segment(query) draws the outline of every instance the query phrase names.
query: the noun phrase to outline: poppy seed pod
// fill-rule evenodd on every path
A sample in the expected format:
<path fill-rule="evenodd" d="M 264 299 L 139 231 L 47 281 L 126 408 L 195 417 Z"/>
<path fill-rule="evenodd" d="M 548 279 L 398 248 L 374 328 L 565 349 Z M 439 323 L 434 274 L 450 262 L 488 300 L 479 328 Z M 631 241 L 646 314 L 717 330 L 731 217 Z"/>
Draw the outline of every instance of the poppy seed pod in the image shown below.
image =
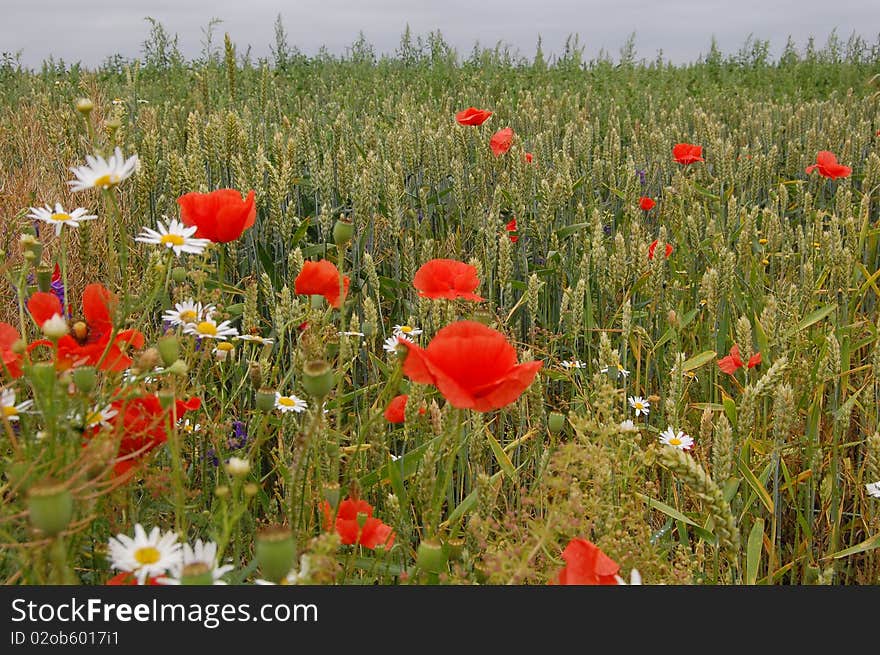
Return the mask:
<path fill-rule="evenodd" d="M 26 370 L 34 389 L 41 395 L 48 395 L 53 389 L 56 379 L 56 374 L 54 366 L 51 362 L 44 362 L 30 365 Z"/>
<path fill-rule="evenodd" d="M 181 376 L 185 376 L 188 370 L 188 366 L 185 361 L 181 359 L 177 359 L 177 360 L 173 362 L 171 366 L 167 367 L 166 371 L 174 375 Z"/>
<path fill-rule="evenodd" d="M 342 247 L 348 244 L 352 240 L 353 234 L 353 226 L 350 221 L 339 219 L 334 224 L 332 232 L 333 243 L 338 247 Z"/>
<path fill-rule="evenodd" d="M 33 526 L 50 536 L 54 536 L 62 532 L 69 524 L 73 514 L 73 498 L 70 491 L 62 484 L 49 479 L 33 486 L 29 489 L 27 501 L 30 521 Z"/>
<path fill-rule="evenodd" d="M 263 575 L 267 579 L 276 583 L 280 582 L 290 571 L 293 566 L 296 556 L 296 550 L 292 532 L 288 528 L 281 526 L 274 526 L 265 529 L 257 534 L 255 553 Z"/>
<path fill-rule="evenodd" d="M 163 389 L 158 392 L 157 396 L 161 409 L 167 409 L 171 407 L 174 403 L 175 399 L 175 393 L 172 391 L 167 389 Z"/>
<path fill-rule="evenodd" d="M 84 394 L 90 393 L 95 389 L 97 382 L 97 377 L 95 368 L 90 366 L 82 366 L 74 369 L 72 376 L 74 384 L 79 391 Z"/>
<path fill-rule="evenodd" d="M 179 284 L 184 282 L 186 280 L 187 272 L 185 268 L 180 266 L 172 268 L 171 277 L 174 282 Z"/>
<path fill-rule="evenodd" d="M 163 363 L 166 367 L 170 366 L 179 359 L 179 343 L 177 337 L 173 335 L 167 335 L 160 338 L 157 343 L 157 348 Z"/>
<path fill-rule="evenodd" d="M 261 388 L 256 393 L 256 408 L 260 411 L 267 412 L 272 411 L 275 407 L 275 391 L 267 388 Z"/>
<path fill-rule="evenodd" d="M 322 496 L 330 505 L 335 510 L 339 503 L 341 495 L 340 487 L 338 483 L 325 483 L 322 488 Z"/>
<path fill-rule="evenodd" d="M 41 266 L 37 268 L 36 275 L 37 285 L 40 292 L 50 292 L 51 288 L 52 274 L 52 270 L 46 266 Z"/>
<path fill-rule="evenodd" d="M 214 582 L 213 573 L 210 566 L 204 562 L 194 562 L 184 566 L 181 572 L 180 585 L 213 585 Z"/>
<path fill-rule="evenodd" d="M 329 364 L 323 360 L 310 360 L 305 363 L 303 367 L 303 376 L 302 380 L 303 386 L 308 393 L 317 399 L 325 398 L 332 389 L 335 382 L 335 375 Z"/>
<path fill-rule="evenodd" d="M 464 548 L 464 540 L 460 538 L 455 538 L 453 539 L 447 539 L 443 541 L 443 550 L 446 557 L 450 560 L 458 560 L 462 556 Z"/>
<path fill-rule="evenodd" d="M 548 416 L 548 428 L 551 434 L 559 434 L 564 429 L 565 423 L 565 418 L 563 414 L 556 412 L 551 412 Z"/>
<path fill-rule="evenodd" d="M 417 566 L 423 570 L 430 573 L 439 573 L 446 570 L 446 566 L 448 558 L 440 542 L 430 539 L 421 542 L 418 548 L 416 562 Z"/>

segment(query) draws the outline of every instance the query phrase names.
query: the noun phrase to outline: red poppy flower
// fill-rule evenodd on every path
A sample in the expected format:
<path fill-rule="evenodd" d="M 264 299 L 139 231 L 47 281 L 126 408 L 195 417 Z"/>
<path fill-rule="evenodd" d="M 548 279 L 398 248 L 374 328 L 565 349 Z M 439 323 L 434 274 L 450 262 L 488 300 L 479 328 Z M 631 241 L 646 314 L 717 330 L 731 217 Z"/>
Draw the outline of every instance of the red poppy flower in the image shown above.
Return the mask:
<path fill-rule="evenodd" d="M 23 376 L 23 372 L 20 366 L 21 360 L 20 355 L 12 351 L 12 347 L 20 338 L 18 331 L 12 326 L 4 322 L 0 322 L 0 360 L 2 360 L 2 367 L 0 367 L 0 374 L 7 370 L 11 377 L 16 378 Z"/>
<path fill-rule="evenodd" d="M 506 229 L 509 234 L 510 241 L 514 243 L 518 242 L 517 229 L 517 222 L 514 217 L 511 221 L 506 224 Z"/>
<path fill-rule="evenodd" d="M 206 238 L 219 243 L 231 242 L 240 238 L 244 230 L 253 226 L 256 218 L 255 193 L 252 189 L 244 200 L 239 191 L 232 189 L 220 189 L 206 194 L 194 192 L 188 193 L 178 198 L 177 201 L 181 208 L 181 220 L 185 225 L 199 227 L 194 236 L 198 238 Z"/>
<path fill-rule="evenodd" d="M 60 338 L 57 343 L 56 368 L 63 370 L 82 365 L 98 366 L 102 370 L 119 372 L 129 367 L 133 361 L 122 350 L 127 347 L 141 348 L 144 343 L 144 335 L 138 330 L 121 330 L 111 339 L 113 333 L 112 316 L 117 300 L 114 294 L 101 285 L 94 283 L 86 286 L 83 293 L 83 314 L 86 322 L 78 321 L 72 325 L 70 333 Z M 27 304 L 29 312 L 40 327 L 55 315 L 62 315 L 61 302 L 54 293 L 38 292 L 31 296 Z M 50 340 L 38 340 L 28 346 L 29 351 L 38 346 L 56 347 Z"/>
<path fill-rule="evenodd" d="M 835 155 L 829 151 L 821 151 L 817 153 L 816 164 L 811 165 L 806 168 L 806 173 L 811 174 L 816 168 L 821 175 L 830 179 L 843 178 L 848 177 L 852 171 L 850 167 L 839 164 Z"/>
<path fill-rule="evenodd" d="M 346 498 L 339 503 L 335 521 L 335 529 L 341 539 L 342 544 L 348 545 L 357 544 L 373 549 L 383 544 L 387 550 L 394 544 L 395 534 L 392 528 L 373 516 L 373 508 L 364 500 Z M 321 507 L 324 518 L 324 529 L 329 530 L 334 526 L 333 515 L 333 509 L 327 501 L 323 501 Z M 365 515 L 365 519 L 359 520 L 359 514 Z"/>
<path fill-rule="evenodd" d="M 743 366 L 743 362 L 741 358 L 740 352 L 737 344 L 734 344 L 729 351 L 730 354 L 718 360 L 718 365 L 721 370 L 729 375 L 733 375 L 737 370 Z M 760 364 L 762 360 L 761 353 L 759 352 L 748 359 L 747 368 L 750 369 Z"/>
<path fill-rule="evenodd" d="M 167 441 L 168 431 L 187 411 L 197 410 L 202 404 L 198 397 L 186 401 L 178 400 L 167 409 L 163 408 L 157 395 L 148 394 L 138 397 L 115 400 L 110 404 L 118 413 L 109 419 L 110 426 L 122 435 L 114 467 L 114 473 L 119 476 L 132 468 L 149 452 Z"/>
<path fill-rule="evenodd" d="M 530 164 L 533 163 L 534 157 L 533 153 L 527 152 L 524 155 L 525 161 Z"/>
<path fill-rule="evenodd" d="M 673 157 L 676 162 L 683 165 L 688 165 L 698 161 L 704 161 L 702 154 L 702 146 L 685 143 L 678 143 L 673 148 Z"/>
<path fill-rule="evenodd" d="M 477 302 L 482 302 L 483 298 L 474 294 L 480 283 L 474 266 L 459 261 L 448 259 L 433 259 L 421 266 L 416 273 L 413 280 L 413 285 L 419 292 L 419 296 L 434 299 L 453 299 L 460 298 Z"/>
<path fill-rule="evenodd" d="M 656 202 L 652 198 L 648 197 L 640 197 L 639 204 L 640 208 L 644 211 L 649 211 L 656 206 Z"/>
<path fill-rule="evenodd" d="M 648 252 L 649 256 L 649 259 L 653 260 L 656 247 L 658 243 L 658 240 L 654 240 L 649 246 Z M 667 259 L 673 251 L 673 246 L 667 242 L 665 245 L 665 255 Z"/>
<path fill-rule="evenodd" d="M 494 155 L 497 157 L 507 152 L 512 145 L 514 133 L 512 128 L 508 127 L 500 130 L 493 135 L 490 140 L 490 147 Z"/>
<path fill-rule="evenodd" d="M 518 364 L 516 349 L 509 344 L 503 334 L 481 323 L 470 321 L 460 321 L 440 329 L 425 350 L 409 341 L 399 341 L 409 350 L 401 370 L 414 382 L 434 385 L 453 407 L 485 412 L 504 407 L 516 401 L 532 382 L 543 362 L 539 360 Z"/>
<path fill-rule="evenodd" d="M 618 579 L 619 565 L 594 544 L 583 538 L 571 539 L 561 555 L 566 562 L 566 566 L 561 569 L 551 584 L 568 585 L 619 585 Z"/>
<path fill-rule="evenodd" d="M 317 262 L 306 261 L 295 281 L 295 293 L 305 295 L 322 295 L 333 308 L 340 308 L 349 290 L 350 280 L 348 276 L 343 276 L 343 294 L 340 298 L 340 274 L 336 266 L 328 260 L 321 260 Z"/>
<path fill-rule="evenodd" d="M 137 578 L 132 572 L 123 572 L 114 576 L 107 580 L 106 585 L 113 586 L 138 586 Z M 159 586 L 158 577 L 148 577 L 144 585 Z"/>
<path fill-rule="evenodd" d="M 457 122 L 462 125 L 475 126 L 481 125 L 492 115 L 492 111 L 478 109 L 474 107 L 469 107 L 467 109 L 457 112 L 456 117 Z"/>

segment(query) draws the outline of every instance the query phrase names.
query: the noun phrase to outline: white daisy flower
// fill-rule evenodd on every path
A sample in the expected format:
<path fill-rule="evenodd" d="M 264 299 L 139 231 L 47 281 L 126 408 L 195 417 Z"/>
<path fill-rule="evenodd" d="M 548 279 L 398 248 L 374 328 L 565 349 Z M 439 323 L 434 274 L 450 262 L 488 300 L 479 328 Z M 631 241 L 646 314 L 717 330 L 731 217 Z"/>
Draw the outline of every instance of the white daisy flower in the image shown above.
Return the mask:
<path fill-rule="evenodd" d="M 630 419 L 622 421 L 619 425 L 619 430 L 624 433 L 637 432 L 639 431 L 639 427 Z"/>
<path fill-rule="evenodd" d="M 250 464 L 249 460 L 233 456 L 226 462 L 225 467 L 228 473 L 234 477 L 244 477 L 250 470 Z"/>
<path fill-rule="evenodd" d="M 177 534 L 173 532 L 162 533 L 158 527 L 154 527 L 148 536 L 139 522 L 134 528 L 135 534 L 134 539 L 123 533 L 109 539 L 109 553 L 112 567 L 120 571 L 133 573 L 140 584 L 144 584 L 146 578 L 160 576 L 179 563 L 181 556 L 181 544 L 177 542 Z"/>
<path fill-rule="evenodd" d="M 178 559 L 169 569 L 170 576 L 158 578 L 158 583 L 168 585 L 180 585 L 186 567 L 198 564 L 206 565 L 211 574 L 214 585 L 223 585 L 227 583 L 222 580 L 222 576 L 234 569 L 234 565 L 217 566 L 217 544 L 211 541 L 205 542 L 198 538 L 193 549 L 187 542 L 183 544 L 181 555 Z"/>
<path fill-rule="evenodd" d="M 578 360 L 565 360 L 560 362 L 561 366 L 566 369 L 581 369 L 586 368 L 586 363 L 582 361 Z"/>
<path fill-rule="evenodd" d="M 278 583 L 262 579 L 257 579 L 253 582 L 257 585 L 273 585 L 277 584 L 284 585 L 294 585 L 299 583 L 304 579 L 308 578 L 310 571 L 310 563 L 308 555 L 302 554 L 300 557 L 300 563 L 299 570 L 293 569 Z"/>
<path fill-rule="evenodd" d="M 868 495 L 875 498 L 880 498 L 880 481 L 876 481 L 878 482 L 868 483 L 865 485 Z"/>
<path fill-rule="evenodd" d="M 665 445 L 673 446 L 682 450 L 688 450 L 694 445 L 694 439 L 682 431 L 676 431 L 669 425 L 667 429 L 660 434 L 660 442 Z"/>
<path fill-rule="evenodd" d="M 34 400 L 27 400 L 15 405 L 16 395 L 14 390 L 10 388 L 5 388 L 0 393 L 0 412 L 7 420 L 11 422 L 19 420 L 19 414 L 28 411 L 33 405 Z"/>
<path fill-rule="evenodd" d="M 85 208 L 78 208 L 68 213 L 60 203 L 55 203 L 54 211 L 48 204 L 43 207 L 31 207 L 28 217 L 54 226 L 56 236 L 61 234 L 62 229 L 65 225 L 72 228 L 78 228 L 81 221 L 93 220 L 98 217 L 89 213 Z"/>
<path fill-rule="evenodd" d="M 628 401 L 630 406 L 635 410 L 636 418 L 642 414 L 647 415 L 649 414 L 650 402 L 639 396 L 630 396 Z"/>
<path fill-rule="evenodd" d="M 110 419 L 114 417 L 118 414 L 118 410 L 114 409 L 109 403 L 102 408 L 98 406 L 93 407 L 82 422 L 85 428 L 90 428 L 99 426 L 104 427 L 110 427 Z"/>
<path fill-rule="evenodd" d="M 218 324 L 212 317 L 212 313 L 206 311 L 206 314 L 200 322 L 196 323 L 187 323 L 184 327 L 184 334 L 194 335 L 203 338 L 209 338 L 213 339 L 224 340 L 228 337 L 239 337 L 237 329 L 231 326 L 231 322 L 227 320 Z"/>
<path fill-rule="evenodd" d="M 383 347 L 384 350 L 389 353 L 397 353 L 398 344 L 403 341 L 413 343 L 411 339 L 401 335 L 394 335 L 384 340 Z"/>
<path fill-rule="evenodd" d="M 395 462 L 399 460 L 403 456 L 399 455 L 395 455 L 394 453 L 389 453 L 390 459 L 391 457 L 392 462 Z"/>
<path fill-rule="evenodd" d="M 293 411 L 299 413 L 305 411 L 307 408 L 307 403 L 295 395 L 292 394 L 288 396 L 283 395 L 276 391 L 275 407 L 285 413 Z"/>
<path fill-rule="evenodd" d="M 233 354 L 235 349 L 232 343 L 226 341 L 222 341 L 217 344 L 217 347 L 213 349 L 212 353 L 218 361 L 225 361 L 227 357 Z"/>
<path fill-rule="evenodd" d="M 196 302 L 191 298 L 181 303 L 176 303 L 174 310 L 166 310 L 162 318 L 173 326 L 191 323 L 198 323 L 202 321 L 206 315 L 211 314 L 215 309 L 214 305 L 203 306 L 201 302 Z"/>
<path fill-rule="evenodd" d="M 626 378 L 630 373 L 630 371 L 626 369 L 619 363 L 616 365 L 617 371 L 617 376 Z M 601 373 L 609 374 L 609 367 L 607 366 L 600 370 Z"/>
<path fill-rule="evenodd" d="M 363 337 L 366 335 L 365 334 L 361 332 L 351 331 L 340 331 L 342 332 L 337 332 L 337 336 L 352 336 Z"/>
<path fill-rule="evenodd" d="M 179 419 L 178 422 L 178 431 L 187 434 L 191 434 L 200 431 L 202 428 L 201 424 L 195 423 L 189 419 Z"/>
<path fill-rule="evenodd" d="M 262 345 L 270 345 L 274 344 L 274 340 L 270 338 L 265 338 L 257 335 L 243 334 L 239 334 L 236 338 L 239 340 L 258 343 Z"/>
<path fill-rule="evenodd" d="M 132 175 L 139 168 L 139 160 L 136 154 L 125 160 L 120 148 L 116 147 L 113 155 L 107 160 L 100 156 L 86 155 L 87 165 L 70 168 L 77 179 L 67 182 L 73 191 L 81 191 L 93 188 L 107 189 L 117 185 Z"/>
<path fill-rule="evenodd" d="M 393 326 L 393 336 L 412 337 L 420 335 L 423 333 L 423 330 L 409 325 L 397 325 Z"/>
<path fill-rule="evenodd" d="M 642 578 L 639 571 L 636 569 L 631 569 L 630 580 L 628 584 L 620 575 L 615 575 L 618 585 L 642 585 Z"/>
<path fill-rule="evenodd" d="M 146 227 L 142 228 L 142 232 L 134 240 L 138 242 L 161 245 L 172 249 L 177 257 L 182 253 L 202 254 L 211 241 L 203 238 L 196 238 L 192 236 L 198 230 L 197 226 L 185 226 L 180 220 L 173 219 L 165 226 L 161 221 L 157 221 L 158 231 Z"/>

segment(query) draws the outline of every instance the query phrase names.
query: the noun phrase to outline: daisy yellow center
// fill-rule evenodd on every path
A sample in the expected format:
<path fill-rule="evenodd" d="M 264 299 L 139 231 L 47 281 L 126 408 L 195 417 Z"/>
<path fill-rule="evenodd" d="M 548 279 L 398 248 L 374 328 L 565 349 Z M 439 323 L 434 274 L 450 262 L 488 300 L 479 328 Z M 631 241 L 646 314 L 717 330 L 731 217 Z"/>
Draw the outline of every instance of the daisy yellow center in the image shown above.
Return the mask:
<path fill-rule="evenodd" d="M 634 408 L 637 409 L 644 409 L 645 407 L 645 405 L 644 404 L 640 402 L 636 402 L 635 404 L 634 402 Z"/>
<path fill-rule="evenodd" d="M 15 406 L 2 406 L 2 414 L 7 417 L 17 416 L 19 412 Z"/>
<path fill-rule="evenodd" d="M 410 326 L 406 325 L 400 327 L 400 332 L 402 332 L 406 334 L 412 333 L 414 329 Z"/>
<path fill-rule="evenodd" d="M 154 564 L 159 561 L 161 554 L 155 547 L 147 546 L 135 550 L 134 557 L 139 564 L 144 565 Z"/>
<path fill-rule="evenodd" d="M 177 234 L 166 234 L 161 236 L 160 241 L 162 244 L 176 246 L 180 246 L 184 245 L 185 241 L 184 237 Z"/>
<path fill-rule="evenodd" d="M 223 342 L 223 343 L 218 344 L 217 349 L 221 351 L 232 351 L 234 348 L 233 344 L 227 342 Z"/>
<path fill-rule="evenodd" d="M 673 437 L 669 439 L 669 444 L 675 446 L 677 446 L 682 444 L 682 440 L 677 437 Z"/>
<path fill-rule="evenodd" d="M 98 177 L 94 180 L 94 187 L 106 187 L 111 186 L 116 184 L 120 181 L 118 175 L 113 173 L 109 173 Z"/>
<path fill-rule="evenodd" d="M 102 412 L 94 412 L 88 416 L 86 422 L 88 426 L 91 426 L 99 423 L 105 420 Z"/>
<path fill-rule="evenodd" d="M 292 407 L 296 405 L 296 401 L 293 398 L 281 396 L 278 400 L 278 403 L 284 406 L 288 407 Z"/>
<path fill-rule="evenodd" d="M 197 331 L 201 334 L 213 336 L 217 336 L 217 328 L 216 324 L 210 321 L 201 321 L 197 326 Z"/>
<path fill-rule="evenodd" d="M 196 311 L 192 310 L 185 310 L 181 311 L 179 315 L 181 320 L 185 322 L 194 322 L 198 318 Z"/>
<path fill-rule="evenodd" d="M 69 220 L 73 217 L 66 213 L 53 213 L 50 217 L 51 220 L 57 222 L 64 222 Z"/>

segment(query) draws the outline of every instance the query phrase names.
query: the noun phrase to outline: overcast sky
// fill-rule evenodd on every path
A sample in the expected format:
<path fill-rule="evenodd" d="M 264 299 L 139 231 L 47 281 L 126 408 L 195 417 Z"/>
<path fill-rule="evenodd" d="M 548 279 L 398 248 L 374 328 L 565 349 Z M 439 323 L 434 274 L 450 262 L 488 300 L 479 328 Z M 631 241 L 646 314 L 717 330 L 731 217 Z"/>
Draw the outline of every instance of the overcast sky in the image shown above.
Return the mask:
<path fill-rule="evenodd" d="M 590 59 L 603 47 L 615 57 L 629 35 L 635 31 L 638 56 L 653 60 L 662 48 L 664 58 L 678 63 L 693 60 L 706 52 L 713 34 L 724 52 L 736 52 L 749 34 L 771 41 L 774 57 L 791 34 L 801 48 L 810 34 L 822 45 L 834 27 L 844 42 L 854 30 L 873 45 L 880 30 L 880 0 L 537 0 L 529 3 L 506 0 L 297 0 L 121 0 L 1 0 L 0 52 L 21 52 L 22 63 L 33 68 L 50 55 L 94 67 L 114 52 L 130 57 L 141 55 L 142 44 L 149 32 L 148 15 L 160 21 L 168 31 L 178 35 L 181 51 L 188 57 L 199 56 L 203 29 L 213 16 L 222 20 L 214 40 L 222 45 L 223 33 L 227 31 L 242 52 L 250 44 L 254 58 L 267 55 L 274 38 L 274 20 L 280 11 L 291 44 L 312 55 L 323 45 L 338 55 L 357 38 L 360 29 L 379 52 L 393 52 L 407 23 L 416 35 L 438 30 L 466 58 L 475 42 L 493 47 L 500 39 L 531 59 L 540 33 L 546 54 L 559 53 L 569 33 L 578 33 Z"/>

